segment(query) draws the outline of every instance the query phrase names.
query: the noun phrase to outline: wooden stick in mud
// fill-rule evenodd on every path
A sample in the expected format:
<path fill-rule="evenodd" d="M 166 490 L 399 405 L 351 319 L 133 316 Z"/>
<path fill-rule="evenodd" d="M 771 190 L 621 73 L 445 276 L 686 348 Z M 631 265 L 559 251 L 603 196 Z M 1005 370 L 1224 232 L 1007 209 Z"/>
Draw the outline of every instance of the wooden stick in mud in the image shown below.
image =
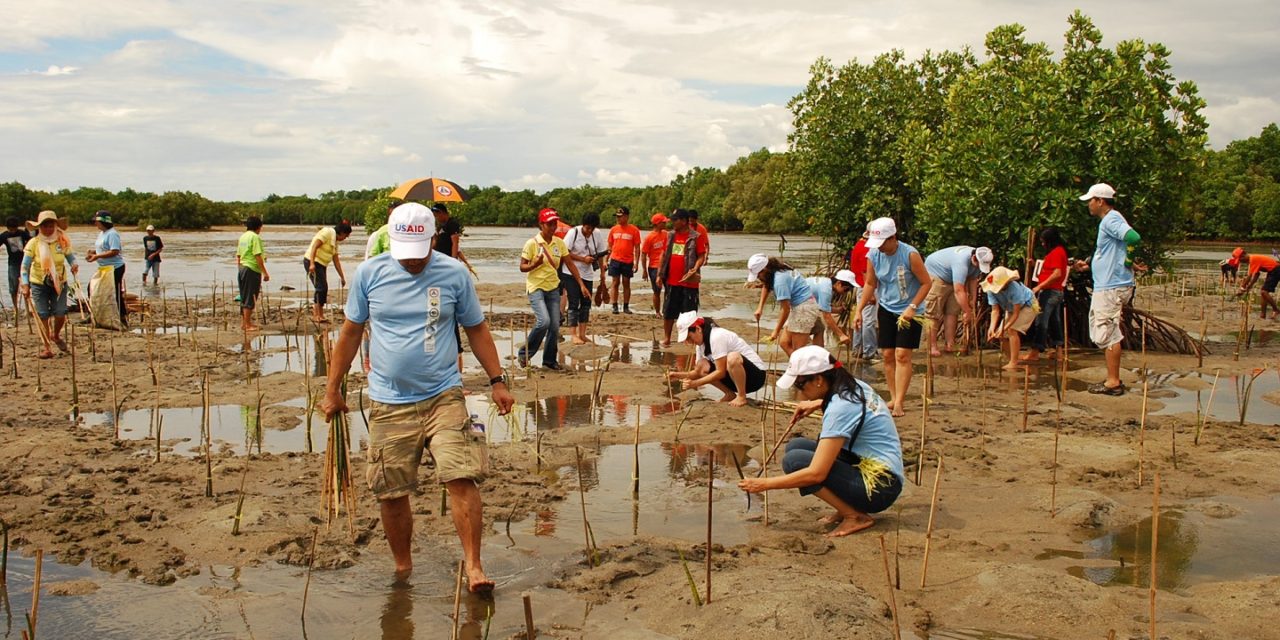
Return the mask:
<path fill-rule="evenodd" d="M 242 516 L 245 494 L 244 489 L 248 471 L 248 464 L 246 463 L 239 489 L 239 494 L 234 518 L 234 522 L 232 532 L 232 536 L 238 536 L 240 532 L 240 527 L 242 520 Z"/>
<path fill-rule="evenodd" d="M 928 412 L 929 400 L 927 396 L 922 396 L 922 419 L 920 431 L 920 439 L 916 472 L 915 477 L 915 483 L 918 487 L 921 482 L 922 469 L 924 462 L 924 454 L 926 443 L 926 428 L 928 420 Z"/>
<path fill-rule="evenodd" d="M 890 606 L 893 624 L 894 640 L 901 640 L 896 603 L 896 598 L 894 592 L 894 586 L 889 569 L 887 549 L 884 535 L 880 533 L 879 540 L 889 596 Z"/>
<path fill-rule="evenodd" d="M 1149 587 L 1149 606 L 1150 640 L 1158 640 L 1156 619 L 1157 565 L 1157 555 L 1159 520 L 1159 505 L 1160 483 L 1158 471 L 1154 476 L 1153 498 L 1151 542 L 1151 553 Z"/>
<path fill-rule="evenodd" d="M 581 448 L 575 444 L 576 470 L 577 468 L 580 499 L 583 519 L 585 548 L 589 566 L 595 568 L 595 555 L 592 543 L 590 529 L 585 501 L 585 489 L 582 465 Z"/>
<path fill-rule="evenodd" d="M 943 467 L 943 459 L 939 453 L 936 473 L 933 488 L 928 522 L 925 537 L 925 543 L 921 574 L 921 581 L 920 588 L 924 589 L 926 585 L 927 572 L 932 534 L 937 505 L 940 479 Z"/>
<path fill-rule="evenodd" d="M 1025 433 L 1028 427 L 1029 409 L 1029 373 L 1030 367 L 1024 367 L 1024 392 L 1023 397 L 1024 401 L 1021 432 Z"/>
<path fill-rule="evenodd" d="M 42 568 L 43 560 L 43 549 L 37 549 L 35 553 L 35 564 L 32 591 L 32 601 L 31 610 L 28 616 L 28 630 L 30 639 L 35 640 L 38 621 L 39 604 L 41 589 Z"/>
<path fill-rule="evenodd" d="M 302 623 L 305 629 L 305 615 L 307 606 L 312 570 L 314 565 L 316 544 L 318 536 L 318 527 L 313 530 L 313 535 L 310 547 L 310 552 L 308 556 L 306 579 L 304 585 L 304 590 L 301 614 L 300 616 Z"/>
<path fill-rule="evenodd" d="M 114 429 L 114 439 L 118 441 L 120 438 L 120 405 L 118 392 L 117 375 L 117 370 L 113 337 L 110 341 L 111 375 L 112 399 L 112 413 Z"/>
<path fill-rule="evenodd" d="M 531 595 L 525 592 L 522 596 L 526 630 L 526 640 L 535 640 L 536 635 L 533 620 L 533 613 L 531 601 Z"/>
<path fill-rule="evenodd" d="M 765 527 L 769 527 L 770 517 L 770 513 L 768 492 L 763 492 L 763 523 Z M 766 414 L 762 408 L 760 427 L 761 431 L 761 453 L 766 442 L 765 419 Z M 757 477 L 767 477 L 767 467 L 762 460 L 761 469 Z"/>
<path fill-rule="evenodd" d="M 1207 337 L 1207 319 L 1203 316 L 1204 309 L 1202 305 L 1201 310 L 1202 328 L 1199 348 L 1197 349 L 1198 363 L 1197 367 L 1198 369 L 1203 367 L 1203 359 L 1205 348 L 1205 341 Z"/>
<path fill-rule="evenodd" d="M 75 328 L 74 323 L 67 323 L 69 342 L 69 348 L 71 359 L 71 400 L 70 419 L 73 424 L 78 422 L 80 414 L 79 404 L 78 371 L 76 352 Z"/>
<path fill-rule="evenodd" d="M 1147 416 L 1148 398 L 1148 381 L 1144 379 L 1143 384 L 1143 392 L 1140 423 L 1138 447 L 1138 487 L 1143 486 L 1144 470 L 1145 424 Z"/>
<path fill-rule="evenodd" d="M 638 450 L 640 435 L 641 408 L 639 404 L 636 407 L 636 421 L 634 433 L 633 448 L 633 460 L 632 491 L 633 495 L 638 495 L 640 485 L 639 466 L 639 454 Z"/>
<path fill-rule="evenodd" d="M 201 389 L 202 393 L 202 429 L 204 437 L 205 460 L 206 466 L 205 497 L 213 498 L 211 451 L 211 432 L 210 409 L 209 378 L 208 372 L 204 372 L 202 379 Z"/>
<path fill-rule="evenodd" d="M 7 561 L 9 549 L 9 526 L 4 520 L 0 519 L 0 536 L 2 536 L 2 549 L 0 549 L 0 590 L 7 586 Z"/>
<path fill-rule="evenodd" d="M 712 533 L 713 511 L 714 487 L 715 453 L 713 448 L 709 453 L 708 478 L 707 525 L 706 570 L 706 602 L 711 604 L 712 598 L 711 580 L 712 566 Z"/>
<path fill-rule="evenodd" d="M 766 470 L 768 465 L 774 457 L 778 449 L 783 443 L 799 421 L 798 417 L 793 416 L 786 430 L 783 434 L 775 443 L 768 456 L 764 460 L 760 472 L 757 473 L 757 477 L 761 477 Z"/>
<path fill-rule="evenodd" d="M 1208 400 L 1205 406 L 1204 413 L 1197 427 L 1194 437 L 1193 444 L 1198 446 L 1203 429 L 1206 425 L 1209 417 L 1213 399 L 1216 393 L 1216 388 L 1218 384 L 1220 376 L 1220 370 L 1215 370 L 1215 377 Z"/>
<path fill-rule="evenodd" d="M 456 579 L 451 630 L 451 640 L 457 640 L 459 636 L 459 624 L 463 575 L 465 560 L 460 560 L 458 564 L 458 569 Z"/>

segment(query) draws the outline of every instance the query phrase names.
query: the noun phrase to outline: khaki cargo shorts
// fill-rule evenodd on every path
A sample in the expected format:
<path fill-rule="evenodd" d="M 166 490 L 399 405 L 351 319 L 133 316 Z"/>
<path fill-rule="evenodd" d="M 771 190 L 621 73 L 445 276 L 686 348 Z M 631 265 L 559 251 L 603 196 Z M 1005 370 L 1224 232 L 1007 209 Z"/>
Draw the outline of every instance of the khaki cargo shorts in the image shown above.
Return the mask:
<path fill-rule="evenodd" d="M 943 319 L 945 315 L 959 315 L 962 311 L 961 305 L 955 295 L 955 287 L 954 283 L 942 280 L 936 277 L 931 277 L 932 284 L 925 301 L 926 309 L 926 316 L 932 320 L 939 321 Z"/>
<path fill-rule="evenodd" d="M 821 312 L 814 300 L 811 299 L 800 305 L 793 305 L 784 328 L 789 332 L 808 335 L 813 332 L 821 316 Z"/>
<path fill-rule="evenodd" d="M 478 483 L 483 482 L 488 470 L 487 449 L 483 434 L 472 430 L 470 418 L 461 388 L 453 388 L 431 398 L 412 404 L 386 404 L 374 401 L 369 414 L 370 441 L 367 453 L 368 466 L 366 475 L 368 486 L 378 500 L 389 500 L 410 495 L 418 485 L 418 472 L 424 450 L 428 449 L 436 464 L 437 479 L 441 484 L 460 479 L 470 479 Z"/>
<path fill-rule="evenodd" d="M 1035 321 L 1038 315 L 1037 311 L 1032 307 L 1024 307 L 1019 313 L 1014 323 L 1008 326 L 1008 328 L 1024 336 Z"/>
<path fill-rule="evenodd" d="M 1099 291 L 1093 291 L 1089 313 L 1090 338 L 1098 348 L 1105 349 L 1122 341 L 1124 336 L 1121 330 L 1122 309 L 1124 302 L 1132 296 L 1133 286 Z"/>

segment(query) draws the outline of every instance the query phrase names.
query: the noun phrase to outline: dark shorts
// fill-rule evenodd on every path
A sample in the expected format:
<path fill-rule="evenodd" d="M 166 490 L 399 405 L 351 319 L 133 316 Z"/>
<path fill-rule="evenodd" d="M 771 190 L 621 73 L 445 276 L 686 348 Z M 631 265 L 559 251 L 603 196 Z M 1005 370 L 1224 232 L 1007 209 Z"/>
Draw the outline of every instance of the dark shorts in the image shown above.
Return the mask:
<path fill-rule="evenodd" d="M 897 348 L 914 349 L 919 348 L 922 332 L 922 324 L 912 321 L 906 329 L 899 329 L 897 323 L 900 315 L 887 311 L 883 306 L 877 306 L 878 331 L 877 346 L 881 349 L 892 349 Z"/>
<path fill-rule="evenodd" d="M 303 260 L 304 270 L 312 284 L 314 290 L 313 303 L 323 305 L 327 303 L 328 284 L 327 281 L 327 265 L 316 263 L 314 273 L 310 272 L 311 266 L 311 261 L 305 258 Z"/>
<path fill-rule="evenodd" d="M 1238 265 L 1234 266 L 1223 263 L 1220 268 L 1223 275 L 1229 274 L 1233 276 L 1238 275 Z"/>
<path fill-rule="evenodd" d="M 825 479 L 819 484 L 799 488 L 801 495 L 811 495 L 823 488 L 828 488 L 842 500 L 860 512 L 871 514 L 882 512 L 895 502 L 902 490 L 902 479 L 890 472 L 887 484 L 880 485 L 868 495 L 860 470 L 845 460 L 837 459 L 833 463 Z M 809 466 L 817 447 L 817 442 L 807 438 L 794 438 L 787 443 L 782 465 L 785 472 L 789 473 Z"/>
<path fill-rule="evenodd" d="M 607 275 L 611 277 L 621 277 L 632 278 L 634 275 L 634 264 L 610 259 L 607 270 Z"/>
<path fill-rule="evenodd" d="M 589 323 L 592 304 L 592 293 L 594 289 L 594 281 L 583 279 L 583 284 L 587 287 L 588 295 L 583 296 L 580 288 L 572 276 L 564 273 L 560 274 L 562 287 L 567 293 L 568 301 L 565 316 L 564 325 L 571 327 Z"/>
<path fill-rule="evenodd" d="M 746 376 L 745 379 L 747 389 L 743 392 L 747 394 L 755 392 L 764 386 L 766 379 L 766 373 L 750 360 L 744 357 L 743 364 Z M 719 381 L 723 384 L 731 391 L 736 393 L 738 391 L 734 382 L 727 372 L 724 372 Z M 714 368 L 715 364 L 713 361 L 712 365 Z"/>
<path fill-rule="evenodd" d="M 241 266 L 238 271 L 238 284 L 241 301 L 239 301 L 242 308 L 252 309 L 255 308 L 257 296 L 261 293 L 262 274 L 259 273 L 247 267 Z"/>
<path fill-rule="evenodd" d="M 662 288 L 659 282 L 657 274 L 659 269 L 653 267 L 647 268 L 648 277 L 652 290 L 653 294 L 659 294 L 662 292 Z"/>
<path fill-rule="evenodd" d="M 51 282 L 48 284 L 34 283 L 30 286 L 32 303 L 36 310 L 37 315 L 42 319 L 46 319 L 50 317 L 64 317 L 67 312 L 68 287 L 64 284 L 57 294 Z"/>
<path fill-rule="evenodd" d="M 1262 291 L 1273 293 L 1275 292 L 1278 284 L 1280 284 L 1280 267 L 1269 272 L 1262 286 Z"/>
<path fill-rule="evenodd" d="M 699 289 L 667 284 L 665 288 L 665 294 L 663 304 L 663 320 L 676 320 L 681 313 L 689 311 L 697 311 L 699 304 Z"/>

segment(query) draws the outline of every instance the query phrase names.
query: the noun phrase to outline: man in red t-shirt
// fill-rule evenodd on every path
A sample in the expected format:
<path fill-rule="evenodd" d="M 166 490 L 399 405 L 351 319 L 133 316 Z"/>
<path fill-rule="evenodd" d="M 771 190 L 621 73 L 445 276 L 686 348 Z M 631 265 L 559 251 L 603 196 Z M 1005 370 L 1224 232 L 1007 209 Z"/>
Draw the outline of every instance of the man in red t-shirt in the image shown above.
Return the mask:
<path fill-rule="evenodd" d="M 641 263 L 641 233 L 638 227 L 629 223 L 629 208 L 621 205 L 616 212 L 616 223 L 609 231 L 607 244 L 610 252 L 607 274 L 611 279 L 611 293 L 612 313 L 619 314 L 619 285 L 621 280 L 623 294 L 623 313 L 632 314 L 629 306 L 631 295 L 630 281 L 636 269 Z"/>
<path fill-rule="evenodd" d="M 878 305 L 874 301 L 864 306 L 862 313 L 862 328 L 853 347 L 860 351 L 864 360 L 871 360 L 879 356 L 877 344 L 878 329 L 877 324 L 877 313 Z M 868 256 L 869 250 L 866 245 L 869 232 L 865 231 L 849 252 L 849 268 L 855 274 L 856 286 L 851 299 L 855 301 L 861 297 L 861 292 L 865 285 L 866 274 L 868 267 Z"/>
<path fill-rule="evenodd" d="M 1262 254 L 1245 254 L 1243 259 L 1247 261 L 1249 266 L 1247 278 L 1241 285 L 1236 297 L 1244 296 L 1265 271 L 1268 275 L 1261 288 L 1261 318 L 1265 320 L 1268 309 L 1273 309 L 1280 318 L 1280 307 L 1273 296 L 1280 281 L 1280 261 L 1270 256 Z"/>
<path fill-rule="evenodd" d="M 668 243 L 657 275 L 664 284 L 664 300 L 663 307 L 664 333 L 663 348 L 671 345 L 671 333 L 676 319 L 681 313 L 698 310 L 700 271 L 706 262 L 709 244 L 705 235 L 697 232 L 692 226 L 691 216 L 688 210 L 676 209 L 670 218 L 673 228 L 668 237 Z"/>
<path fill-rule="evenodd" d="M 667 243 L 668 235 L 666 228 L 668 220 L 666 216 L 661 213 L 655 213 L 651 218 L 652 230 L 644 237 L 641 248 L 641 252 L 646 258 L 646 278 L 651 284 L 653 300 L 653 307 L 655 314 L 661 317 L 661 303 L 662 284 L 658 276 L 658 271 L 661 264 Z"/>

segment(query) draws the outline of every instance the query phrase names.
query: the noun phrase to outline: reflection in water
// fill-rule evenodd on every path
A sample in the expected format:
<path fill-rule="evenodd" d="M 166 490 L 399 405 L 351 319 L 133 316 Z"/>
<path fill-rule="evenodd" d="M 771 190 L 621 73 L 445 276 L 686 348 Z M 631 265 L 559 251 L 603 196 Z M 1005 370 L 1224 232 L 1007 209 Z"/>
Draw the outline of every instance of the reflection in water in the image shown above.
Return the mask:
<path fill-rule="evenodd" d="M 412 586 L 404 583 L 395 583 L 388 589 L 386 602 L 382 610 L 380 620 L 381 636 L 383 640 L 398 640 L 415 638 L 415 625 L 412 618 L 413 608 Z"/>
<path fill-rule="evenodd" d="M 1092 550 L 1091 557 L 1114 559 L 1117 566 L 1099 567 L 1072 567 L 1068 572 L 1103 586 L 1122 585 L 1144 587 L 1150 584 L 1152 519 L 1148 518 L 1136 524 L 1116 531 L 1090 541 L 1087 545 Z M 1158 589 L 1179 589 L 1187 586 L 1186 577 L 1199 545 L 1199 538 L 1194 526 L 1184 526 L 1184 513 L 1176 509 L 1160 513 L 1157 552 L 1156 580 Z"/>

